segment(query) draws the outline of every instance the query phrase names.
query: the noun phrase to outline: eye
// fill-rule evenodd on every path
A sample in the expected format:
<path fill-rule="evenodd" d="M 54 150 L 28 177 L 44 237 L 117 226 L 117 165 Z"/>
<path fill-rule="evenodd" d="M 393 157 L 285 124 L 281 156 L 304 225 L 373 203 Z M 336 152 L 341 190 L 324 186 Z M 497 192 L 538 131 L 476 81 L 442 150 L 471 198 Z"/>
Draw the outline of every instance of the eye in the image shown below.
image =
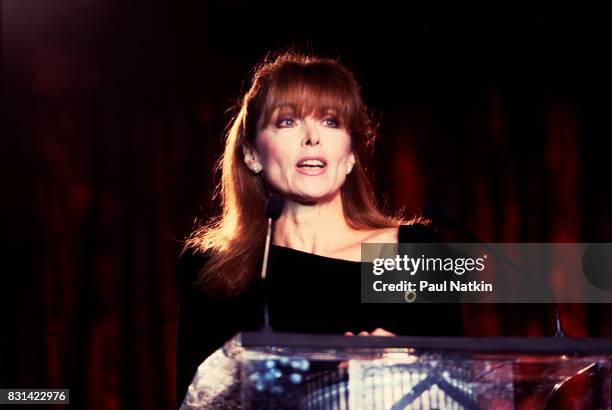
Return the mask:
<path fill-rule="evenodd" d="M 279 118 L 276 122 L 276 127 L 279 128 L 289 128 L 295 126 L 296 122 L 294 118 L 287 116 L 285 117 Z"/>
<path fill-rule="evenodd" d="M 340 124 L 337 118 L 333 116 L 328 116 L 324 118 L 323 123 L 326 127 L 333 128 L 340 128 Z"/>

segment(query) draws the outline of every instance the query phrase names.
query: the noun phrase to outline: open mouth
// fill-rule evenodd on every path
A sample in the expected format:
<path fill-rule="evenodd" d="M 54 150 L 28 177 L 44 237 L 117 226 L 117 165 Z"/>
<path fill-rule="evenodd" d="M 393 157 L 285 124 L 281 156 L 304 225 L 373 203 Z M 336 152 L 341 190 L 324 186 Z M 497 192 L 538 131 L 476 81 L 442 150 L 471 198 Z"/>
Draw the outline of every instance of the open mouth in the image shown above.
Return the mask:
<path fill-rule="evenodd" d="M 323 159 L 305 159 L 299 162 L 298 161 L 297 167 L 300 168 L 324 168 L 327 164 L 327 162 Z"/>
<path fill-rule="evenodd" d="M 327 162 L 324 158 L 320 157 L 305 157 L 300 160 L 296 165 L 297 171 L 301 174 L 309 176 L 317 176 L 321 175 L 326 172 Z"/>

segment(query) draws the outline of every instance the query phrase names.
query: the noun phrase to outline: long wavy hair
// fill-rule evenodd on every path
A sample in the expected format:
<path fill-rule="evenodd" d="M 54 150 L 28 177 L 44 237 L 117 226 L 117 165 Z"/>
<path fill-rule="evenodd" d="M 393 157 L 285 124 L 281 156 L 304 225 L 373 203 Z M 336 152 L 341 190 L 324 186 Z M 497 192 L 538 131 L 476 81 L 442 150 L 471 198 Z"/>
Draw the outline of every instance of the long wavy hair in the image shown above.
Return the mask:
<path fill-rule="evenodd" d="M 331 108 L 338 113 L 351 138 L 351 147 L 356 159 L 355 165 L 341 188 L 341 196 L 344 216 L 349 226 L 356 229 L 397 227 L 403 220 L 384 215 L 377 207 L 374 194 L 360 160 L 371 148 L 376 136 L 376 128 L 362 100 L 358 84 L 351 72 L 337 60 L 287 52 L 273 58 L 267 58 L 255 68 L 251 87 L 241 100 L 239 112 L 232 121 L 226 137 L 224 152 L 217 165 L 221 172 L 221 180 L 215 195 L 220 199 L 221 212 L 219 216 L 196 228 L 186 242 L 185 249 L 206 254 L 210 257 L 199 274 L 196 284 L 206 292 L 221 297 L 236 296 L 246 289 L 257 275 L 261 265 L 267 225 L 264 209 L 264 204 L 269 192 L 262 175 L 252 173 L 245 165 L 242 148 L 244 144 L 254 144 L 259 127 L 268 122 L 275 108 L 287 104 L 296 108 L 299 114 L 324 111 Z"/>

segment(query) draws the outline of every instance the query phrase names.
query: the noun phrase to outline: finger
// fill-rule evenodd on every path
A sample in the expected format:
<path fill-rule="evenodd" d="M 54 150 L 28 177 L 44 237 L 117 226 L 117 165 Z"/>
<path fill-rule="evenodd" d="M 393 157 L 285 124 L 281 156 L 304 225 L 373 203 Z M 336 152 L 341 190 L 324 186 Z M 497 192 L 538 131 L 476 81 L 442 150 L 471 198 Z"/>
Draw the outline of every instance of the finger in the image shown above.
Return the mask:
<path fill-rule="evenodd" d="M 369 336 L 369 333 L 365 331 L 361 331 L 359 334 L 359 336 Z"/>
<path fill-rule="evenodd" d="M 354 334 L 352 332 L 348 331 L 343 334 L 346 336 L 354 336 Z"/>
<path fill-rule="evenodd" d="M 396 336 L 395 334 L 384 329 L 380 328 L 376 328 L 371 334 L 371 335 L 376 336 Z"/>

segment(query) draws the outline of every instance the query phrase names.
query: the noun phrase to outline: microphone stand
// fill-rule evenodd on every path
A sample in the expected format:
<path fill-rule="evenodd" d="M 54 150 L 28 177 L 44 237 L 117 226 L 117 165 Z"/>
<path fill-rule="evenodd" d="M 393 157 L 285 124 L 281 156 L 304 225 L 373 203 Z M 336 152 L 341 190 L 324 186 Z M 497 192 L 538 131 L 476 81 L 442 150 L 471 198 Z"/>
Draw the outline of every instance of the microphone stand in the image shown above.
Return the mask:
<path fill-rule="evenodd" d="M 261 273 L 261 277 L 263 289 L 263 299 L 264 303 L 263 312 L 264 323 L 263 325 L 262 332 L 267 333 L 272 331 L 269 322 L 268 297 L 267 272 L 268 259 L 272 233 L 272 228 L 273 222 L 272 218 L 268 218 L 268 223 L 263 262 Z"/>
<path fill-rule="evenodd" d="M 278 219 L 282 213 L 284 205 L 284 200 L 282 196 L 278 195 L 272 195 L 267 200 L 265 206 L 265 213 L 267 217 L 267 230 L 261 274 L 261 278 L 263 290 L 263 316 L 264 322 L 261 331 L 265 333 L 271 333 L 272 329 L 269 322 L 268 293 L 267 274 L 269 253 L 273 230 L 274 221 Z"/>

